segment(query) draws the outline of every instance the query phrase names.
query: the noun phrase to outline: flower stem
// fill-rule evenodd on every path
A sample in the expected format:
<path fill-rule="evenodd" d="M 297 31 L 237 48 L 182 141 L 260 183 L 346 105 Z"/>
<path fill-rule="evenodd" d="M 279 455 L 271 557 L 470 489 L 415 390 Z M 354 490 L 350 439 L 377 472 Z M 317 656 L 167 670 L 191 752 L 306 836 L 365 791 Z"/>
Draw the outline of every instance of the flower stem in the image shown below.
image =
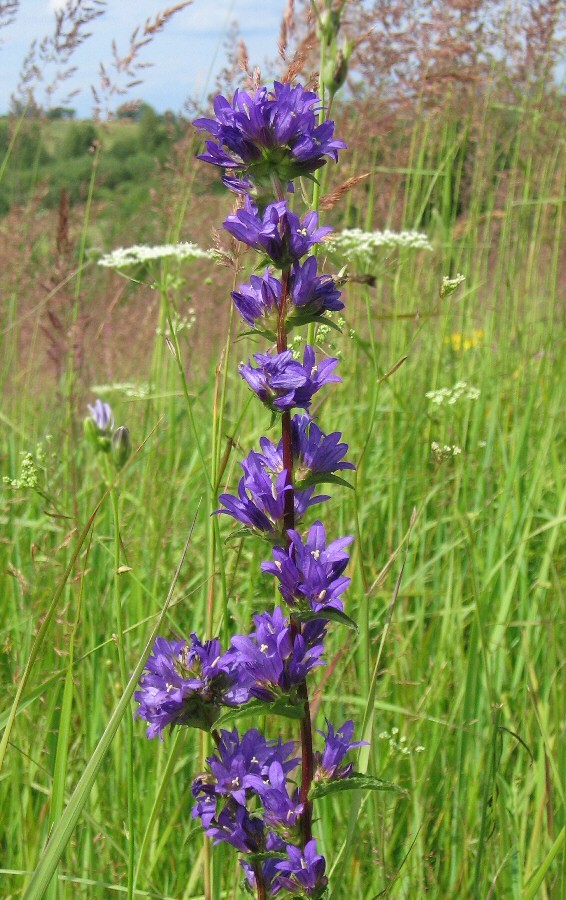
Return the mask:
<path fill-rule="evenodd" d="M 257 891 L 257 900 L 266 900 L 267 895 L 266 892 L 266 887 L 262 869 L 261 863 L 257 863 L 253 866 L 256 883 Z"/>
<path fill-rule="evenodd" d="M 313 758 L 311 716 L 306 678 L 299 686 L 299 694 L 304 703 L 304 713 L 301 722 L 301 748 L 302 760 L 301 801 L 304 805 L 304 811 L 301 817 L 301 834 L 303 847 L 312 839 L 312 803 L 307 800 L 313 776 Z M 295 524 L 294 509 L 294 464 L 292 448 L 292 436 L 291 411 L 284 411 L 282 415 L 283 466 L 287 473 L 292 489 L 285 492 L 284 515 L 285 543 L 287 548 L 292 544 L 288 533 L 288 529 L 294 529 Z M 278 352 L 284 352 L 287 348 L 286 315 L 289 290 L 290 267 L 282 269 L 282 289 L 278 320 L 277 343 Z M 291 635 L 293 642 L 296 635 L 301 633 L 301 623 L 291 616 Z"/>
<path fill-rule="evenodd" d="M 126 664 L 124 636 L 122 617 L 119 579 L 120 555 L 120 541 L 118 496 L 115 488 L 110 488 L 114 525 L 114 595 L 116 626 L 116 637 L 118 649 L 120 676 L 123 691 L 126 686 L 129 678 Z M 127 714 L 125 718 L 126 722 L 126 758 L 127 780 L 127 818 L 128 840 L 128 867 L 127 898 L 133 898 L 135 874 L 134 867 L 135 859 L 134 836 L 134 784 L 133 761 L 133 718 L 131 714 Z"/>

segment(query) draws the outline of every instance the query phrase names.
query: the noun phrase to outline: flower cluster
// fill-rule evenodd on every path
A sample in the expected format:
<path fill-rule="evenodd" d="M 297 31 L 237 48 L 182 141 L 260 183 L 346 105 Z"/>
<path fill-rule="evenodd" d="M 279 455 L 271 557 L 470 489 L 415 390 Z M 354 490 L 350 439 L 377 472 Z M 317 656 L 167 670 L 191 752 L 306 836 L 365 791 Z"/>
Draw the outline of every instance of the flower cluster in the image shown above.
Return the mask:
<path fill-rule="evenodd" d="M 306 344 L 302 363 L 294 359 L 292 352 L 288 350 L 279 353 L 253 354 L 257 366 L 242 363 L 239 368 L 240 374 L 261 401 L 274 411 L 281 412 L 296 407 L 306 409 L 310 406 L 313 396 L 326 384 L 342 381 L 333 372 L 338 363 L 338 358 L 326 358 L 316 364 L 314 348 Z"/>
<path fill-rule="evenodd" d="M 465 276 L 459 273 L 455 277 L 443 276 L 440 292 L 441 299 L 450 295 L 465 281 Z"/>
<path fill-rule="evenodd" d="M 316 840 L 308 841 L 303 849 L 298 847 L 300 818 L 304 811 L 304 804 L 291 776 L 301 761 L 294 755 L 295 742 L 269 741 L 254 727 L 240 736 L 237 730 L 220 732 L 216 753 L 207 758 L 208 769 L 193 780 L 192 793 L 196 801 L 192 811 L 193 818 L 199 818 L 205 831 L 215 843 L 228 842 L 243 854 L 262 854 L 268 858 L 261 864 L 261 876 L 270 897 L 286 888 L 295 896 L 320 897 L 327 884 L 324 858 L 316 853 Z M 346 754 L 364 743 L 352 741 L 354 723 L 348 720 L 336 732 L 327 719 L 327 731 L 318 732 L 324 739 L 324 750 L 314 752 L 316 782 L 348 777 L 352 771 L 352 764 L 343 765 Z M 250 887 L 256 887 L 257 870 L 244 860 L 242 864 Z"/>
<path fill-rule="evenodd" d="M 208 132 L 212 139 L 206 141 L 206 151 L 197 158 L 232 172 L 231 176 L 224 176 L 224 182 L 229 188 L 238 192 L 247 192 L 254 186 L 263 186 L 275 173 L 285 184 L 300 176 L 312 173 L 325 164 L 325 156 L 337 160 L 338 150 L 345 148 L 344 141 L 334 140 L 334 123 L 330 120 L 317 124 L 320 101 L 316 94 L 298 86 L 275 82 L 272 90 L 262 86 L 253 94 L 237 90 L 231 103 L 221 95 L 214 100 L 214 118 L 198 118 L 194 123 L 199 130 Z"/>
<path fill-rule="evenodd" d="M 288 332 L 298 324 L 322 318 L 324 313 L 338 311 L 344 308 L 344 304 L 340 301 L 340 293 L 336 288 L 334 280 L 328 275 L 317 275 L 318 263 L 316 257 L 312 256 L 307 258 L 302 267 L 299 261 L 294 262 L 291 271 L 288 288 L 290 301 L 286 321 Z M 238 291 L 231 292 L 234 304 L 239 313 L 248 324 L 256 328 L 270 329 L 272 334 L 276 333 L 282 293 L 282 282 L 270 274 L 267 268 L 263 276 L 252 276 L 248 285 L 240 285 Z"/>
<path fill-rule="evenodd" d="M 269 204 L 262 213 L 250 198 L 246 195 L 244 207 L 225 219 L 224 227 L 233 237 L 250 247 L 266 255 L 271 263 L 279 268 L 292 265 L 332 232 L 332 228 L 327 226 L 319 227 L 317 212 L 308 212 L 302 220 L 289 208 L 285 200 Z"/>
<path fill-rule="evenodd" d="M 148 722 L 147 738 L 162 737 L 163 730 L 168 726 L 184 724 L 208 731 L 217 718 L 222 705 L 231 706 L 247 701 L 249 693 L 239 685 L 233 654 L 221 652 L 220 643 L 217 639 L 202 643 L 193 632 L 189 643 L 157 638 L 140 682 L 140 689 L 134 695 L 139 704 L 137 715 Z"/>
<path fill-rule="evenodd" d="M 338 358 L 318 358 L 308 342 L 300 361 L 287 346 L 287 335 L 294 327 L 324 323 L 326 315 L 344 309 L 333 277 L 320 272 L 317 258 L 309 252 L 331 232 L 314 211 L 298 216 L 283 198 L 293 179 L 316 171 L 346 145 L 334 137 L 334 123 L 319 120 L 319 97 L 303 88 L 275 82 L 273 89 L 260 88 L 253 94 L 238 90 L 231 102 L 219 96 L 214 103 L 215 118 L 197 118 L 195 125 L 210 136 L 200 159 L 224 170 L 224 184 L 244 197 L 239 208 L 223 222 L 226 232 L 259 254 L 258 274 L 232 292 L 232 300 L 244 321 L 273 344 L 239 367 L 239 374 L 281 427 L 279 441 L 264 436 L 242 461 L 237 494 L 221 493 L 217 513 L 233 518 L 247 532 L 269 538 L 273 555 L 260 566 L 263 573 L 274 577 L 285 605 L 255 614 L 251 633 L 234 635 L 225 652 L 217 639 L 201 642 L 194 633 L 189 641 L 157 639 L 136 693 L 139 716 L 148 722 L 147 737 L 162 736 L 167 726 L 189 725 L 210 731 L 217 747 L 207 759 L 207 770 L 196 777 L 192 789 L 195 802 L 192 813 L 215 843 L 227 842 L 243 855 L 242 866 L 247 885 L 260 898 L 275 896 L 322 898 L 327 888 L 326 863 L 312 834 L 312 791 L 353 776 L 352 764 L 343 762 L 348 753 L 362 744 L 352 740 L 354 725 L 349 720 L 336 730 L 328 720 L 321 750 L 313 748 L 307 679 L 324 664 L 324 641 L 331 623 L 345 620 L 343 595 L 351 580 L 345 574 L 351 536 L 329 540 L 320 520 L 302 532 L 302 520 L 311 507 L 331 499 L 317 491 L 320 484 L 345 482 L 335 473 L 355 468 L 346 459 L 348 448 L 339 431 L 326 434 L 308 412 L 315 394 L 328 385 L 342 381 L 335 372 Z M 270 740 L 254 728 L 242 734 L 222 729 L 218 720 L 228 707 L 231 720 L 246 703 L 260 716 L 281 715 L 301 722 L 301 752 L 294 741 Z"/>
<path fill-rule="evenodd" d="M 324 527 L 320 522 L 316 522 L 309 531 L 305 543 L 297 530 L 289 530 L 290 546 L 286 549 L 275 547 L 273 551 L 273 560 L 262 563 L 262 570 L 275 576 L 279 581 L 279 591 L 286 602 L 291 606 L 297 606 L 323 614 L 326 609 L 331 608 L 343 611 L 343 602 L 339 599 L 350 583 L 350 579 L 342 575 L 349 561 L 349 555 L 343 551 L 352 541 L 353 537 L 345 537 L 332 542 L 326 546 L 326 533 Z"/>
<path fill-rule="evenodd" d="M 294 479 L 293 487 L 290 472 L 284 467 L 282 439 L 276 446 L 265 436 L 260 439 L 261 452 L 253 451 L 240 463 L 244 473 L 239 483 L 237 496 L 225 493 L 220 495 L 219 499 L 224 508 L 216 511 L 231 516 L 247 528 L 273 538 L 281 537 L 283 533 L 286 494 L 292 491 L 293 497 L 295 523 L 299 523 L 306 511 L 312 506 L 330 499 L 328 495 L 315 495 L 316 485 L 338 470 L 353 469 L 353 464 L 343 459 L 349 447 L 340 441 L 341 433 L 335 432 L 326 436 L 310 416 L 304 414 L 294 416 L 291 422 L 291 433 Z"/>
<path fill-rule="evenodd" d="M 296 691 L 314 667 L 322 665 L 323 641 L 325 633 L 325 623 L 321 620 L 315 620 L 307 625 L 302 633 L 294 633 L 294 628 L 284 616 L 281 608 L 276 608 L 272 614 L 264 613 L 254 616 L 256 630 L 247 636 L 236 635 L 232 639 L 232 645 L 235 650 L 234 659 L 239 670 L 241 682 L 253 697 L 270 702 L 284 697 L 291 702 L 301 703 Z"/>

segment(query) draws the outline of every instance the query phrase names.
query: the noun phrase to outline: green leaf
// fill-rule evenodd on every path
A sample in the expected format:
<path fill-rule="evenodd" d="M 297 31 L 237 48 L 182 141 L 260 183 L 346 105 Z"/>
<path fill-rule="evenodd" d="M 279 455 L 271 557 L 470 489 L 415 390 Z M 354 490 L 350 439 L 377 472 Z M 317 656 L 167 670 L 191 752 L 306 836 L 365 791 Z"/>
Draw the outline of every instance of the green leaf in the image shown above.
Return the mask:
<path fill-rule="evenodd" d="M 237 529 L 233 531 L 225 538 L 224 542 L 225 546 L 230 544 L 241 538 L 246 537 L 254 533 L 247 527 L 242 527 L 244 528 Z"/>
<path fill-rule="evenodd" d="M 374 776 L 354 772 L 349 776 L 345 778 L 315 783 L 309 792 L 309 800 L 313 801 L 320 798 L 334 793 L 353 790 L 358 790 L 392 792 L 407 796 L 409 792 L 394 783 L 385 781 Z"/>
<path fill-rule="evenodd" d="M 297 327 L 301 327 L 308 324 L 313 323 L 321 325 L 325 325 L 342 334 L 342 330 L 334 321 L 319 312 L 309 311 L 307 307 L 306 309 L 297 311 L 286 317 L 286 323 L 288 332 Z"/>
<path fill-rule="evenodd" d="M 293 719 L 301 719 L 304 713 L 303 704 L 292 705 L 283 700 L 279 700 L 272 702 L 268 702 L 257 700 L 253 700 L 246 704 L 231 710 L 221 716 L 215 723 L 215 728 L 220 728 L 242 719 L 251 718 L 255 718 L 273 715 Z"/>
<path fill-rule="evenodd" d="M 247 858 L 253 863 L 262 863 L 267 860 L 272 859 L 286 859 L 288 855 L 284 852 L 278 851 L 264 851 L 262 852 L 250 853 Z"/>
<path fill-rule="evenodd" d="M 245 337 L 255 337 L 253 338 L 263 337 L 270 342 L 277 342 L 277 333 L 267 328 L 257 327 L 250 327 L 240 332 L 235 341 L 239 341 Z"/>
<path fill-rule="evenodd" d="M 312 610 L 293 613 L 293 617 L 299 621 L 304 622 L 323 619 L 337 623 L 345 626 L 351 630 L 359 634 L 359 628 L 356 622 L 344 613 L 337 609 L 330 607 L 317 612 Z"/>
<path fill-rule="evenodd" d="M 317 474 L 313 474 L 302 480 L 296 482 L 296 488 L 302 490 L 314 484 L 337 484 L 348 488 L 354 490 L 354 487 L 344 479 L 331 473 L 319 473 Z"/>
<path fill-rule="evenodd" d="M 338 324 L 331 319 L 324 316 L 319 319 L 319 324 L 323 324 L 327 326 L 341 334 L 342 334 L 342 330 Z"/>

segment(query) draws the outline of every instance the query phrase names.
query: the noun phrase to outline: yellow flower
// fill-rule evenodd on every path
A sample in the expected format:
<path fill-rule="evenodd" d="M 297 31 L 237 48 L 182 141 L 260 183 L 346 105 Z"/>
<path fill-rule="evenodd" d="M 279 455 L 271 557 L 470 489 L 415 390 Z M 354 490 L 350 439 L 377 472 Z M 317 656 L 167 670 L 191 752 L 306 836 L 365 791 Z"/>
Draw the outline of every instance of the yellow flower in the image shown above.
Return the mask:
<path fill-rule="evenodd" d="M 462 350 L 466 351 L 480 345 L 484 335 L 484 331 L 481 329 L 474 329 L 471 336 L 464 338 L 460 332 L 453 332 L 450 336 L 446 337 L 444 343 L 450 345 L 454 352 L 458 352 Z"/>

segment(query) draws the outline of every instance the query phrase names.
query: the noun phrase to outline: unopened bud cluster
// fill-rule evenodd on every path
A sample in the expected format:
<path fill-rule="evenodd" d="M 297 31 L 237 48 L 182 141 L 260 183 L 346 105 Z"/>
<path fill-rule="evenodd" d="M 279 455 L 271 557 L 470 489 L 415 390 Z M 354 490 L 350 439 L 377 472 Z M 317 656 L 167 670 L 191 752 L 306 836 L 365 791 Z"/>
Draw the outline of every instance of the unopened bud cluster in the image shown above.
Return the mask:
<path fill-rule="evenodd" d="M 95 453 L 107 454 L 118 470 L 124 466 L 131 453 L 131 443 L 129 430 L 124 426 L 114 427 L 114 416 L 110 405 L 97 399 L 93 405 L 88 405 L 90 415 L 84 419 L 83 424 L 84 434 Z"/>

